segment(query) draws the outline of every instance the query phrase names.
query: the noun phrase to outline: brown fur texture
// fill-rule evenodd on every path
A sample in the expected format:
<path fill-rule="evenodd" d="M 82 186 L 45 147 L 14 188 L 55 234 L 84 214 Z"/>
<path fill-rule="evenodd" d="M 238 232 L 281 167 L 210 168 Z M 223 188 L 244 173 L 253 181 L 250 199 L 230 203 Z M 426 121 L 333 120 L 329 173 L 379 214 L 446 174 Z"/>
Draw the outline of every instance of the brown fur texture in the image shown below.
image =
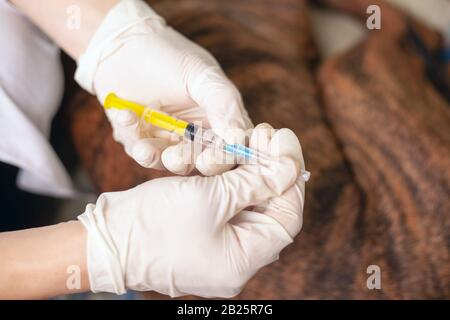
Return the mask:
<path fill-rule="evenodd" d="M 351 298 L 373 299 L 386 298 L 450 298 L 449 245 L 449 135 L 450 122 L 448 106 L 427 82 L 419 65 L 393 41 L 380 37 L 371 38 L 352 51 L 328 62 L 321 70 L 319 79 L 325 110 L 321 105 L 313 69 L 316 53 L 311 36 L 306 3 L 301 0 L 202 1 L 198 0 L 179 1 L 163 0 L 149 2 L 173 27 L 212 52 L 241 91 L 247 108 L 254 123 L 269 122 L 276 128 L 289 127 L 300 137 L 307 167 L 313 174 L 306 188 L 303 229 L 295 241 L 282 252 L 278 261 L 260 270 L 238 297 L 242 299 L 278 299 Z M 111 129 L 96 99 L 80 92 L 72 103 L 72 134 L 81 159 L 99 192 L 125 189 L 149 179 L 164 175 L 158 171 L 141 168 L 126 156 L 121 146 L 112 140 Z M 382 290 L 368 290 L 366 286 L 366 268 L 373 264 L 380 265 L 382 274 Z M 164 298 L 154 293 L 148 293 L 147 298 Z"/>
<path fill-rule="evenodd" d="M 403 15 L 397 9 L 379 1 L 382 6 L 383 21 L 386 28 L 376 32 L 370 32 L 368 38 L 348 52 L 326 61 L 320 70 L 319 77 L 327 117 L 342 146 L 345 157 L 349 163 L 364 200 L 359 210 L 360 227 L 354 230 L 364 242 L 361 255 L 367 262 L 372 261 L 380 266 L 383 274 L 384 298 L 448 298 L 450 294 L 450 215 L 450 110 L 448 102 L 435 90 L 425 75 L 425 67 L 410 40 L 408 28 L 414 28 L 420 35 L 429 50 L 435 50 L 439 44 L 439 35 Z M 358 16 L 364 17 L 367 0 L 345 1 L 344 11 L 351 11 Z M 342 6 L 344 2 L 328 1 L 334 6 Z"/>

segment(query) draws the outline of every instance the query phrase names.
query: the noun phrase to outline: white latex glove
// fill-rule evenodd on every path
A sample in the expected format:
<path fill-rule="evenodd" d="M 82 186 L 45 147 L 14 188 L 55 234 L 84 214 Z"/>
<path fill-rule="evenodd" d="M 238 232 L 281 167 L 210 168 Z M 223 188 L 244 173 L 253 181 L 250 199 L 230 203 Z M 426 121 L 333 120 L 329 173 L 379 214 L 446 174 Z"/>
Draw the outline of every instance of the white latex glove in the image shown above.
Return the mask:
<path fill-rule="evenodd" d="M 79 61 L 75 77 L 79 84 L 91 93 L 96 94 L 102 105 L 107 94 L 113 92 L 122 98 L 152 107 L 159 106 L 160 110 L 183 120 L 194 122 L 210 128 L 230 143 L 243 143 L 245 138 L 241 131 L 252 127 L 238 90 L 226 76 L 212 55 L 173 29 L 144 2 L 137 0 L 123 0 L 110 10 Z M 174 145 L 173 137 L 163 130 L 139 126 L 137 117 L 131 112 L 111 109 L 107 114 L 113 128 L 115 139 L 124 145 L 125 151 L 142 166 L 160 169 L 166 168 L 177 174 L 187 174 L 196 166 L 204 175 L 214 175 L 230 169 L 233 165 L 216 165 L 221 160 L 210 150 L 205 150 L 200 156 L 189 154 L 190 149 L 184 147 L 184 142 Z M 192 158 L 191 163 L 184 160 Z"/>
<path fill-rule="evenodd" d="M 282 158 L 268 167 L 257 165 L 242 165 L 235 169 L 213 177 L 171 177 L 152 180 L 127 191 L 102 194 L 95 205 L 90 204 L 79 218 L 88 231 L 87 257 L 90 285 L 93 292 L 106 291 L 121 294 L 128 288 L 135 290 L 153 290 L 173 297 L 190 294 L 206 297 L 231 297 L 239 293 L 247 281 L 262 267 L 276 260 L 280 251 L 289 244 L 301 229 L 305 186 L 299 175 L 299 170 L 305 167 L 300 145 L 294 133 L 287 128 L 275 132 L 268 124 L 257 126 L 251 138 L 251 146 L 272 154 L 279 152 Z"/>

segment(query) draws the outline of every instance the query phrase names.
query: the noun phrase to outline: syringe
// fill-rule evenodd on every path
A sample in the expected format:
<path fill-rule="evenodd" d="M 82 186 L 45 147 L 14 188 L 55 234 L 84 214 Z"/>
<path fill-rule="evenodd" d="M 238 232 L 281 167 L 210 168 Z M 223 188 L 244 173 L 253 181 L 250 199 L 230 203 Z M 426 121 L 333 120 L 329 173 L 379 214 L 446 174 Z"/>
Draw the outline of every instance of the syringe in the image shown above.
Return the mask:
<path fill-rule="evenodd" d="M 195 124 L 175 118 L 166 114 L 130 101 L 120 98 L 113 93 L 109 93 L 106 98 L 104 104 L 105 109 L 113 108 L 123 110 L 129 110 L 135 113 L 138 117 L 151 124 L 159 128 L 172 132 L 190 141 L 196 142 L 208 147 L 219 149 L 228 154 L 234 155 L 246 160 L 260 160 L 263 162 L 271 161 L 271 157 L 263 153 L 240 144 L 229 144 L 223 139 L 210 130 L 207 130 Z M 310 177 L 310 173 L 306 170 L 302 170 L 301 175 L 304 181 L 308 181 Z"/>

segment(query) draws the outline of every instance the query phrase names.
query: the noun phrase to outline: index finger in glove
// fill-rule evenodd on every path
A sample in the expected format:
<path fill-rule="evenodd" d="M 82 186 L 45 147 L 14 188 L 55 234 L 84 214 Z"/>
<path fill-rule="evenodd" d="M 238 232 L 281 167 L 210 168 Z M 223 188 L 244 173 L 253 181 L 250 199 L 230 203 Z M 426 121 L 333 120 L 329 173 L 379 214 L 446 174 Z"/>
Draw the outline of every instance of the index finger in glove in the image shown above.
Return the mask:
<path fill-rule="evenodd" d="M 228 79 L 219 66 L 205 67 L 205 68 L 197 77 L 193 77 L 189 84 L 189 91 L 192 98 L 200 107 L 205 109 L 211 129 L 228 143 L 232 143 L 245 144 L 245 130 L 254 127 L 244 107 L 241 95 L 235 85 Z M 231 169 L 235 164 L 222 154 L 213 152 L 214 150 L 207 149 L 197 158 L 196 165 L 197 169 L 203 174 L 207 176 L 216 175 L 222 173 Z"/>
<path fill-rule="evenodd" d="M 295 183 L 280 195 L 272 198 L 260 206 L 257 210 L 273 218 L 284 227 L 292 238 L 300 231 L 302 224 L 302 216 L 304 200 L 305 184 L 303 177 L 297 176 Z M 253 135 L 249 145 L 253 148 L 263 150 L 265 145 L 267 145 L 268 152 L 273 155 L 282 155 L 299 159 L 294 163 L 298 166 L 297 172 L 305 169 L 304 161 L 301 146 L 296 136 L 291 130 L 285 129 L 281 129 L 273 135 L 268 145 L 261 139 L 261 135 L 257 136 Z M 282 186 L 286 185 L 283 179 L 290 179 L 289 174 L 286 177 L 272 180 L 277 184 L 276 188 L 278 189 Z"/>
<path fill-rule="evenodd" d="M 226 172 L 216 179 L 212 179 L 216 187 L 212 190 L 219 192 L 227 205 L 221 214 L 217 216 L 221 222 L 226 222 L 235 215 L 246 208 L 264 203 L 274 197 L 280 196 L 295 183 L 299 175 L 300 169 L 303 165 L 303 160 L 300 145 L 294 133 L 288 129 L 283 129 L 279 130 L 272 135 L 273 128 L 266 124 L 257 126 L 254 131 L 251 137 L 261 136 L 264 140 L 270 156 L 274 157 L 266 166 L 259 164 L 252 164 L 242 165 L 232 171 Z M 262 147 L 257 149 L 262 151 Z"/>
<path fill-rule="evenodd" d="M 232 219 L 229 224 L 236 238 L 235 239 L 238 244 L 237 249 L 241 257 L 246 257 L 246 264 L 249 272 L 254 273 L 260 268 L 278 259 L 280 252 L 288 245 L 293 242 L 294 238 L 300 231 L 303 223 L 304 183 L 303 178 L 299 177 L 294 185 L 287 190 L 280 196 L 272 198 L 263 207 L 256 207 L 253 211 L 245 210 L 241 212 Z"/>
<path fill-rule="evenodd" d="M 169 139 L 153 137 L 149 130 L 141 127 L 142 124 L 137 116 L 134 112 L 127 110 L 120 110 L 112 108 L 114 109 L 107 109 L 106 113 L 113 129 L 113 138 L 124 146 L 125 152 L 139 164 L 146 168 L 152 168 L 161 170 L 165 168 L 161 162 L 161 155 L 164 149 L 171 145 L 171 141 Z"/>

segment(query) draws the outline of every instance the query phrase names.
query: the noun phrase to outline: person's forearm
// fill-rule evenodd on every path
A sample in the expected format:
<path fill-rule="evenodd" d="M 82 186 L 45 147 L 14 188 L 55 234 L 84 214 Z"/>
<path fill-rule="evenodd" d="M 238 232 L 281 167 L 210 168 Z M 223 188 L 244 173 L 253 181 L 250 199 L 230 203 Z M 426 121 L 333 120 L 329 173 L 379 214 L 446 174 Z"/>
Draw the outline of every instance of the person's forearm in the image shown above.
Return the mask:
<path fill-rule="evenodd" d="M 73 58 L 76 59 L 84 52 L 90 40 L 108 11 L 112 7 L 119 1 L 117 0 L 103 0 L 99 1 L 85 0 L 39 0 L 35 1 L 25 0 L 10 0 L 14 5 L 26 15 L 51 38 L 68 54 Z M 80 16 L 79 21 L 79 26 L 73 24 L 78 8 Z M 70 11 L 75 7 L 75 11 Z"/>
<path fill-rule="evenodd" d="M 0 299 L 35 299 L 46 298 L 69 293 L 89 291 L 89 283 L 86 262 L 86 231 L 79 221 L 75 221 L 44 227 L 11 232 L 0 233 Z"/>

